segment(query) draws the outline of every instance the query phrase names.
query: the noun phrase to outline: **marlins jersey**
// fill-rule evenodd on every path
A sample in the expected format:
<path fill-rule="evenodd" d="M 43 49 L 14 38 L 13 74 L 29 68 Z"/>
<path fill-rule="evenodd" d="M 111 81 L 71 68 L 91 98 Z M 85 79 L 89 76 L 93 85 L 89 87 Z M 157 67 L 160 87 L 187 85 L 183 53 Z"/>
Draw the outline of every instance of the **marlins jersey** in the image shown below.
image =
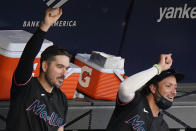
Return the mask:
<path fill-rule="evenodd" d="M 25 87 L 15 87 L 13 88 L 14 96 L 13 94 L 14 99 L 11 100 L 9 115 L 8 114 L 7 130 L 22 131 L 57 131 L 57 130 L 60 126 L 64 126 L 66 124 L 65 119 L 66 119 L 67 107 L 66 97 L 65 96 L 59 89 L 55 88 L 53 89 L 52 93 L 49 93 L 44 90 L 37 79 L 38 78 L 31 78 L 31 80 L 29 81 Z"/>
<path fill-rule="evenodd" d="M 38 29 L 36 33 L 31 37 L 26 46 L 21 57 L 18 65 L 13 76 L 12 83 L 11 92 L 10 107 L 7 118 L 7 122 L 6 127 L 7 131 L 57 131 L 58 128 L 66 124 L 66 119 L 67 109 L 68 109 L 66 96 L 57 88 L 53 88 L 51 93 L 46 92 L 39 82 L 37 78 L 32 78 L 33 62 L 42 45 L 44 39 L 45 33 L 39 29 Z"/>
<path fill-rule="evenodd" d="M 143 96 L 140 92 L 136 92 L 135 97 L 130 103 L 123 105 L 119 104 L 117 99 L 117 102 L 116 107 L 111 118 L 111 119 L 107 128 L 107 131 L 169 131 L 168 126 L 164 120 L 163 119 L 162 114 L 158 114 L 160 115 L 157 117 L 153 117 L 152 113 L 147 100 L 145 96 Z"/>

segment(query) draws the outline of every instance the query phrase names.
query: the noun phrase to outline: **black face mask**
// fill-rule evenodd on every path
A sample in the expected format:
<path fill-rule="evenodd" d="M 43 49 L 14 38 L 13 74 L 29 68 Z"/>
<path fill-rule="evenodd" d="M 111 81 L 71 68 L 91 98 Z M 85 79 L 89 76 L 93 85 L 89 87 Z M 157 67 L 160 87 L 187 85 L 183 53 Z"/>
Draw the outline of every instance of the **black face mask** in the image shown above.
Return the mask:
<path fill-rule="evenodd" d="M 156 94 L 154 95 L 155 101 L 157 105 L 160 109 L 165 110 L 171 107 L 173 103 L 165 98 L 160 94 L 158 88 L 159 88 L 157 85 L 157 92 L 158 92 L 160 96 L 159 98 Z"/>
<path fill-rule="evenodd" d="M 171 107 L 173 103 L 170 101 L 166 99 L 162 96 L 159 98 L 156 97 L 155 100 L 156 103 L 159 108 L 165 110 Z M 160 94 L 160 93 L 159 92 L 159 94 Z"/>

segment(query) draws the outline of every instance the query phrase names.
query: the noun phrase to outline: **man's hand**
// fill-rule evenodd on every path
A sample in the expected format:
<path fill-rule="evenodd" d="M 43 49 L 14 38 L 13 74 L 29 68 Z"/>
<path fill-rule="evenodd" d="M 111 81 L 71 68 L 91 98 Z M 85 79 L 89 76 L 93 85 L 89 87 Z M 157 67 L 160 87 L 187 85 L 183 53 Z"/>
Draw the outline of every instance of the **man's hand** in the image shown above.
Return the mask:
<path fill-rule="evenodd" d="M 64 127 L 59 127 L 57 131 L 64 131 Z"/>
<path fill-rule="evenodd" d="M 169 54 L 161 54 L 160 56 L 160 60 L 158 64 L 161 68 L 162 72 L 163 71 L 170 69 L 170 66 L 171 68 L 173 61 L 171 57 L 173 55 L 171 53 Z"/>
<path fill-rule="evenodd" d="M 62 9 L 58 8 L 48 8 L 45 13 L 45 16 L 43 21 L 40 27 L 41 30 L 47 32 L 48 30 L 52 25 L 53 24 L 61 17 L 62 13 Z"/>

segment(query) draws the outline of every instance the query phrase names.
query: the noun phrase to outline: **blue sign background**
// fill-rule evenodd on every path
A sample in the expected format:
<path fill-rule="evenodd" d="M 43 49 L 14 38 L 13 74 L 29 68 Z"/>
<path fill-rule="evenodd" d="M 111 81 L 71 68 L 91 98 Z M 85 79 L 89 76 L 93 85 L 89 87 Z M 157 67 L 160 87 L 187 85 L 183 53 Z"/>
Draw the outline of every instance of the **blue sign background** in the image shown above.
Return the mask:
<path fill-rule="evenodd" d="M 120 50 L 120 55 L 126 59 L 125 64 L 125 69 L 126 75 L 131 75 L 137 72 L 148 68 L 158 61 L 159 55 L 161 53 L 172 53 L 174 61 L 173 67 L 178 71 L 186 73 L 186 79 L 182 82 L 191 83 L 196 83 L 194 75 L 196 71 L 195 51 L 196 47 L 195 43 L 196 39 L 195 35 L 196 33 L 196 22 L 195 18 L 190 18 L 191 11 L 196 5 L 190 0 L 147 0 L 149 1 L 141 0 L 135 0 L 132 10 L 129 10 L 130 0 L 117 1 L 111 0 L 70 0 L 62 6 L 63 10 L 63 15 L 59 21 L 65 22 L 75 21 L 77 26 L 55 26 L 51 28 L 47 35 L 47 39 L 70 50 L 74 53 L 90 53 L 94 50 L 102 51 L 109 54 L 118 55 Z M 22 29 L 33 33 L 38 28 L 35 26 L 29 26 L 31 27 L 24 26 L 25 21 L 30 23 L 40 21 L 43 19 L 45 9 L 49 7 L 45 4 L 50 0 L 34 0 L 28 1 L 24 0 L 16 1 L 7 0 L 1 2 L 2 7 L 0 9 L 0 29 Z M 189 7 L 190 9 L 188 12 L 189 18 L 187 18 L 185 14 L 184 18 L 175 18 L 171 17 L 172 9 L 181 8 L 186 11 Z M 160 17 L 160 9 L 165 10 L 168 16 L 168 18 L 164 17 L 160 22 L 156 22 Z M 122 44 L 123 32 L 123 24 L 127 24 L 127 29 L 125 33 L 125 38 Z M 57 0 L 51 6 L 51 7 L 60 1 Z M 129 15 L 129 19 L 125 19 L 127 14 Z M 131 11 L 130 15 L 126 11 Z M 122 45 L 122 50 L 119 49 Z M 185 10 L 185 4 L 187 5 Z M 169 17 L 170 12 L 170 19 Z"/>

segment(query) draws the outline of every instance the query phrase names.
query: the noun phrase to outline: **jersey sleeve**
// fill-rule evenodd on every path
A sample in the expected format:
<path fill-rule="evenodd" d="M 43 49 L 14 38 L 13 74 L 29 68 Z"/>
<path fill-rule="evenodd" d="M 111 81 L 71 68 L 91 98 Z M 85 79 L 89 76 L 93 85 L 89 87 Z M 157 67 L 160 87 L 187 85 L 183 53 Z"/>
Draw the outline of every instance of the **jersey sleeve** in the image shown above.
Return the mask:
<path fill-rule="evenodd" d="M 28 83 L 32 76 L 33 67 L 33 63 L 35 58 L 39 52 L 41 48 L 43 41 L 45 37 L 46 32 L 44 32 L 40 29 L 38 29 L 33 35 L 27 43 L 24 49 L 18 64 L 13 76 L 13 80 L 14 84 L 18 86 L 22 86 Z"/>
<path fill-rule="evenodd" d="M 140 91 L 136 91 L 135 96 L 132 98 L 133 99 L 126 103 L 122 102 L 117 96 L 116 102 L 116 106 L 119 107 L 125 108 L 129 106 L 132 106 L 134 108 L 141 100 L 141 95 Z"/>

